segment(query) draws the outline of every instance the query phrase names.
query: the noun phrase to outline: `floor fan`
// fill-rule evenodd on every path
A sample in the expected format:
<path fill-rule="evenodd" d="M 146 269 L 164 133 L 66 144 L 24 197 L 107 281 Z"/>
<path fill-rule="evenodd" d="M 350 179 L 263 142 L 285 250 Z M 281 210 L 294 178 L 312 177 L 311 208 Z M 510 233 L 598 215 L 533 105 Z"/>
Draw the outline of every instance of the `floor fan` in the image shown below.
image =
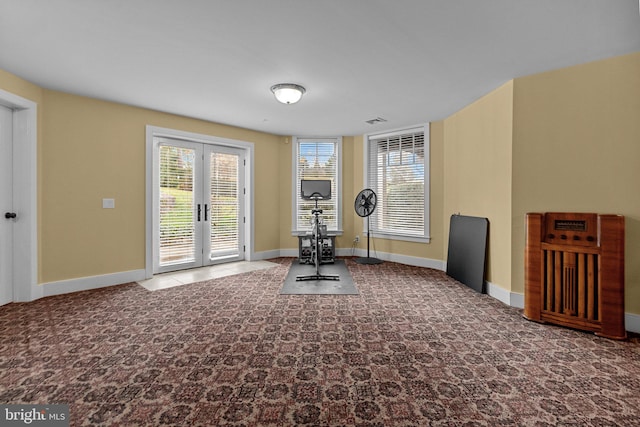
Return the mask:
<path fill-rule="evenodd" d="M 369 217 L 375 210 L 377 202 L 377 197 L 375 192 L 371 189 L 363 189 L 356 197 L 354 206 L 357 214 L 359 216 L 367 219 L 367 257 L 357 258 L 355 261 L 360 264 L 366 264 L 370 265 L 383 263 L 383 261 L 377 258 L 370 257 L 370 230 Z"/>

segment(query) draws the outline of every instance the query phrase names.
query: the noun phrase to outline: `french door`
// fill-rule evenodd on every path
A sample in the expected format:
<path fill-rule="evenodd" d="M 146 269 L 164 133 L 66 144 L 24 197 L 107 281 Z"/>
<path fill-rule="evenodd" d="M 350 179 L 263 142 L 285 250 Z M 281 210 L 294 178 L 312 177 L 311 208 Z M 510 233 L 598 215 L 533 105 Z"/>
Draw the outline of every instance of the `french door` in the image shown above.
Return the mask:
<path fill-rule="evenodd" d="M 13 224 L 15 220 L 15 215 L 13 212 L 13 181 L 12 177 L 13 165 L 12 142 L 12 110 L 0 105 L 0 216 L 0 306 L 13 301 Z"/>
<path fill-rule="evenodd" d="M 158 138 L 158 173 L 156 189 L 154 224 L 156 231 L 154 237 L 154 274 L 244 259 L 244 151 L 237 148 L 169 139 Z"/>

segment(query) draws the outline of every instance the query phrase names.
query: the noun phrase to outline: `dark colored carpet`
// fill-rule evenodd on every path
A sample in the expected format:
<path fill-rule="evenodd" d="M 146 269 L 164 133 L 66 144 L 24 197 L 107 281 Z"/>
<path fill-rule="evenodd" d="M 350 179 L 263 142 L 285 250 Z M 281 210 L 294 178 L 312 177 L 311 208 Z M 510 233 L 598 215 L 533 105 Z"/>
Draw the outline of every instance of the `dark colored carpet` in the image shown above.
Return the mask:
<path fill-rule="evenodd" d="M 278 294 L 293 259 L 276 259 L 281 266 L 211 281 L 153 292 L 131 284 L 0 307 L 0 403 L 69 403 L 73 425 L 155 426 L 160 425 L 231 426 L 561 426 L 638 426 L 640 401 L 640 341 L 635 337 L 623 343 L 585 333 L 526 321 L 519 312 L 486 295 L 479 294 L 438 271 L 387 262 L 372 266 L 346 262 L 360 295 L 282 295 Z"/>
<path fill-rule="evenodd" d="M 301 276 L 316 275 L 316 270 L 315 265 L 301 264 L 295 260 L 292 263 L 280 293 L 284 295 L 290 294 L 301 295 L 357 295 L 358 292 L 354 285 L 353 280 L 344 260 L 339 259 L 331 264 L 324 264 L 319 266 L 319 275 L 337 275 L 340 280 L 310 280 L 298 281 L 296 276 Z"/>

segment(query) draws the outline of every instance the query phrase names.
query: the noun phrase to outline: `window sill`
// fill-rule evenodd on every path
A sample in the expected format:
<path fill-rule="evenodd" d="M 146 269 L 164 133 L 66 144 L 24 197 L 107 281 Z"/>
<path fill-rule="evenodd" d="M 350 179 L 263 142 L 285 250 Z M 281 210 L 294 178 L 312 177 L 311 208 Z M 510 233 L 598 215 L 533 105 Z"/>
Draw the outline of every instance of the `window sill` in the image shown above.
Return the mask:
<path fill-rule="evenodd" d="M 404 241 L 422 243 L 430 243 L 430 236 L 424 236 L 404 235 L 392 233 L 372 232 L 370 237 L 383 239 Z M 365 236 L 366 238 L 366 231 Z"/>
<path fill-rule="evenodd" d="M 311 232 L 312 231 L 300 230 L 292 230 L 292 236 L 304 236 Z M 343 234 L 343 230 L 328 230 L 327 233 L 330 236 L 342 236 Z"/>

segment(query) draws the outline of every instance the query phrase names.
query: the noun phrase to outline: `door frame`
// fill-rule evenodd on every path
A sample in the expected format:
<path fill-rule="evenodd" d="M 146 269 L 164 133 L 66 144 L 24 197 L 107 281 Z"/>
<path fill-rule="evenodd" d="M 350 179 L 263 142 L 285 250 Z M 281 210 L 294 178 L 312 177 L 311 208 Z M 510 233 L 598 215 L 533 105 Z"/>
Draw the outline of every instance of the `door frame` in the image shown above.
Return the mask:
<path fill-rule="evenodd" d="M 165 128 L 147 125 L 146 130 L 146 189 L 145 193 L 146 203 L 146 219 L 145 278 L 153 278 L 153 226 L 156 213 L 153 208 L 154 204 L 154 161 L 156 157 L 157 145 L 153 140 L 158 137 L 168 138 L 206 144 L 232 147 L 244 151 L 244 157 L 246 164 L 244 171 L 245 193 L 245 203 L 244 207 L 245 217 L 244 229 L 245 253 L 245 260 L 250 261 L 254 259 L 254 205 L 253 201 L 254 175 L 253 161 L 254 157 L 254 144 L 249 142 Z"/>
<path fill-rule="evenodd" d="M 18 302 L 23 302 L 35 300 L 43 296 L 42 287 L 38 286 L 38 215 L 37 194 L 38 190 L 37 145 L 37 103 L 0 89 L 0 104 L 13 110 L 13 211 L 18 214 L 18 221 L 14 224 L 13 259 L 13 301 Z"/>

